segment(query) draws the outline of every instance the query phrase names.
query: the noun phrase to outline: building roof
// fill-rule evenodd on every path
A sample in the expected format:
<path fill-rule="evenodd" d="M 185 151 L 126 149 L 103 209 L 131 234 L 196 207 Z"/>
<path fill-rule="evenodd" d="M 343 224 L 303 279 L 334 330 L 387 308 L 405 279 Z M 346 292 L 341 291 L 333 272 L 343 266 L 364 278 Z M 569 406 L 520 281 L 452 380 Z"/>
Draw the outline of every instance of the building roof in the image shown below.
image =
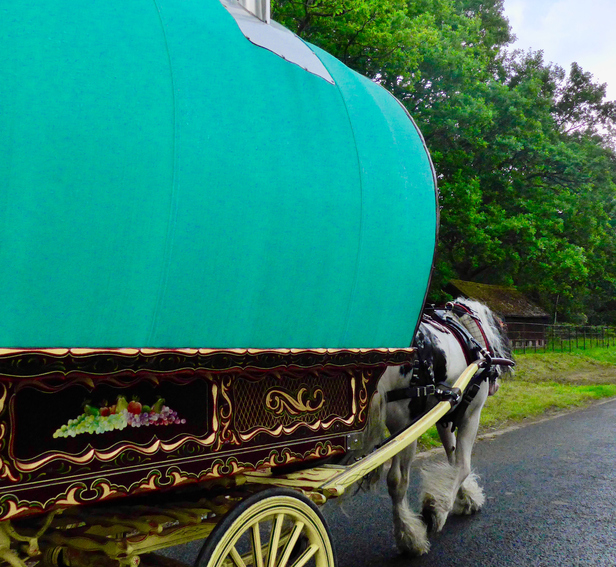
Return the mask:
<path fill-rule="evenodd" d="M 456 291 L 469 298 L 482 302 L 495 311 L 505 317 L 525 317 L 538 318 L 549 317 L 549 314 L 539 307 L 531 302 L 522 292 L 510 287 L 500 286 L 463 281 L 464 280 L 450 280 L 450 284 Z"/>

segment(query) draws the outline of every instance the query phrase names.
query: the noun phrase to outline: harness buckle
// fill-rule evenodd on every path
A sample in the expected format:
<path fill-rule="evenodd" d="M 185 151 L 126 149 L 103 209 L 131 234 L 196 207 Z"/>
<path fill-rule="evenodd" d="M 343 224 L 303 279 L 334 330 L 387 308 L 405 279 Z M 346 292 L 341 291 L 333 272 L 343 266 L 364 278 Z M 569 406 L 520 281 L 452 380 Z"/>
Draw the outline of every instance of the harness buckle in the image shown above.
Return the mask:
<path fill-rule="evenodd" d="M 436 386 L 434 393 L 435 397 L 440 401 L 446 401 L 450 403 L 452 407 L 456 405 L 460 402 L 461 398 L 461 392 L 459 388 L 453 388 L 444 383 L 441 383 Z"/>

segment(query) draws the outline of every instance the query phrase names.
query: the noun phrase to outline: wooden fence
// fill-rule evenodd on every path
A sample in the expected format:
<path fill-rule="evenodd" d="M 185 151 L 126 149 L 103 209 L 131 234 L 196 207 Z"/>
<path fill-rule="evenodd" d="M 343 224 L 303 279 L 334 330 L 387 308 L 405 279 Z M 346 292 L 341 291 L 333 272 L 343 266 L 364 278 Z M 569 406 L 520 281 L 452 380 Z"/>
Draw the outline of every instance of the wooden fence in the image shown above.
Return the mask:
<path fill-rule="evenodd" d="M 550 351 L 557 352 L 570 352 L 577 349 L 586 349 L 598 347 L 609 348 L 616 347 L 616 328 L 604 326 L 551 325 L 544 324 L 518 323 L 511 322 L 507 324 L 508 334 L 515 352 L 546 352 Z"/>

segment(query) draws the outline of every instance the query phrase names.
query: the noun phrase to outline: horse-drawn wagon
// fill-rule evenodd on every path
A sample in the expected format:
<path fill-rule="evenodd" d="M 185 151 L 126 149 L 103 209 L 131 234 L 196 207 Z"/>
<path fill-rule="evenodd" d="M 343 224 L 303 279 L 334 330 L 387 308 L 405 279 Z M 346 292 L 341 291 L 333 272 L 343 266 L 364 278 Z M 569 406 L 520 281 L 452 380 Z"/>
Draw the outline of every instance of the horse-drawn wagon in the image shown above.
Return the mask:
<path fill-rule="evenodd" d="M 334 565 L 327 529 L 316 507 L 395 454 L 450 409 L 445 400 L 426 417 L 364 459 L 342 465 L 343 458 L 358 446 L 379 379 L 388 366 L 409 364 L 415 356 L 411 344 L 423 306 L 435 249 L 437 208 L 434 174 L 422 138 L 404 108 L 386 91 L 271 21 L 259 2 L 251 14 L 232 0 L 106 1 L 79 8 L 51 0 L 8 4 L 0 9 L 1 76 L 0 151 L 1 190 L 0 293 L 3 307 L 0 328 L 0 557 L 15 567 L 36 562 L 59 565 L 138 564 L 141 554 L 209 535 L 199 560 L 205 565 Z M 478 366 L 472 364 L 455 385 L 463 387 Z"/>

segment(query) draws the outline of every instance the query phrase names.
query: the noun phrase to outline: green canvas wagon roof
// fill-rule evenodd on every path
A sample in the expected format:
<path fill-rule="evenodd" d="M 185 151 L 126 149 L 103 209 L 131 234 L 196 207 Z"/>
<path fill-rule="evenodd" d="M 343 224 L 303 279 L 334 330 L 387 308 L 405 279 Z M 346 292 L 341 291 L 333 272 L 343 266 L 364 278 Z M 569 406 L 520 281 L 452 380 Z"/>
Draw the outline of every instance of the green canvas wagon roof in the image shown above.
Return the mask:
<path fill-rule="evenodd" d="M 317 48 L 309 45 L 329 74 L 333 83 L 249 41 L 220 2 L 209 0 L 109 0 L 75 8 L 60 0 L 4 3 L 0 10 L 0 50 L 9 55 L 0 61 L 0 298 L 0 348 L 70 347 L 235 348 L 408 347 L 422 306 L 432 265 L 437 221 L 433 170 L 420 135 L 400 104 L 388 92 Z"/>

